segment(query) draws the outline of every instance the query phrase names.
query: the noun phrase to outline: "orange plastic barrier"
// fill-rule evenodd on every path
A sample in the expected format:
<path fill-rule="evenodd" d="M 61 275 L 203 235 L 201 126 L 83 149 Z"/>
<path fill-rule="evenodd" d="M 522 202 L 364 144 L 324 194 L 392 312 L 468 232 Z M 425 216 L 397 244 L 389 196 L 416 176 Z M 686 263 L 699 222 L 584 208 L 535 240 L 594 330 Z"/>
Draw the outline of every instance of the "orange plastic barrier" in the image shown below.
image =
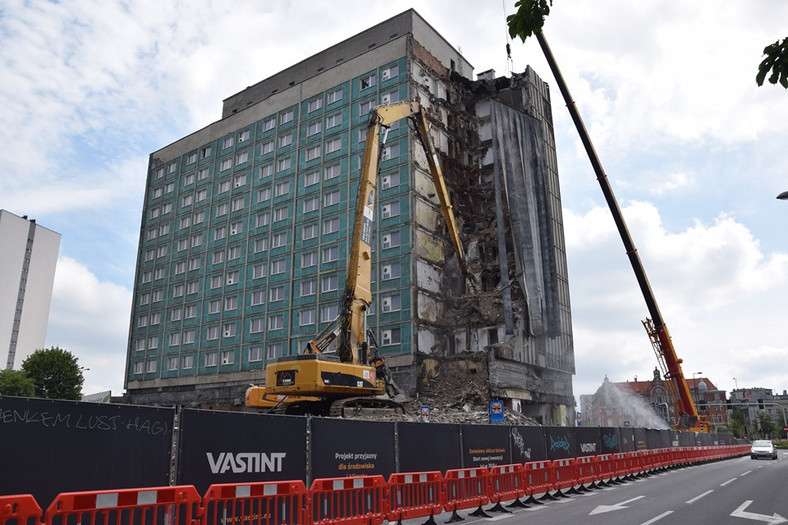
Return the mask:
<path fill-rule="evenodd" d="M 33 525 L 41 522 L 42 514 L 42 510 L 34 498 L 31 494 L 23 494 L 19 495 L 10 495 L 0 496 L 0 525 Z"/>
<path fill-rule="evenodd" d="M 164 525 L 179 524 L 188 525 L 200 520 L 201 510 L 201 497 L 193 486 L 174 486 L 137 489 L 130 489 L 60 493 L 50 505 L 45 514 L 46 525 L 74 523 L 81 523 L 109 525 L 142 524 L 147 525 Z"/>
<path fill-rule="evenodd" d="M 553 470 L 553 484 L 552 488 L 557 491 L 558 495 L 563 495 L 564 490 L 569 489 L 569 493 L 575 493 L 574 486 L 578 484 L 578 480 L 576 462 L 574 458 L 553 460 L 552 464 Z"/>
<path fill-rule="evenodd" d="M 490 468 L 489 477 L 489 498 L 490 502 L 498 504 L 503 501 L 518 500 L 526 494 L 525 489 L 524 470 L 522 464 L 509 464 L 511 465 L 494 466 Z"/>
<path fill-rule="evenodd" d="M 542 461 L 529 462 L 524 464 L 524 474 L 526 486 L 526 492 L 529 496 L 533 496 L 534 494 L 547 493 L 551 490 L 553 483 L 553 470 L 551 461 L 546 460 Z"/>
<path fill-rule="evenodd" d="M 293 524 L 310 524 L 307 507 L 308 493 L 304 483 L 299 481 L 265 482 L 242 484 L 214 484 L 208 488 L 203 498 L 203 507 L 204 523 L 209 524 L 234 525 L 244 525 L 252 523 Z"/>
<path fill-rule="evenodd" d="M 419 517 L 430 516 L 442 513 L 444 501 L 444 480 L 441 472 L 423 472 L 421 473 L 395 473 L 390 476 L 388 482 L 388 509 L 385 517 L 389 522 Z"/>
<path fill-rule="evenodd" d="M 381 475 L 342 478 L 327 478 L 314 480 L 310 488 L 311 512 L 311 521 L 315 524 L 329 524 L 367 525 L 380 524 L 385 520 L 387 509 L 387 483 Z"/>
<path fill-rule="evenodd" d="M 599 478 L 599 456 L 584 456 L 577 458 L 575 463 L 577 471 L 577 484 L 583 487 L 587 484 L 596 488 L 596 482 Z"/>
<path fill-rule="evenodd" d="M 615 477 L 620 480 L 630 475 L 630 463 L 628 453 L 615 453 L 613 456 L 613 472 Z"/>
<path fill-rule="evenodd" d="M 447 470 L 445 476 L 445 494 L 444 509 L 454 513 L 458 510 L 474 507 L 480 507 L 489 502 L 488 489 L 488 479 L 489 471 L 485 468 L 470 468 L 468 469 L 459 469 Z"/>
<path fill-rule="evenodd" d="M 615 477 L 614 470 L 614 462 L 612 454 L 603 454 L 596 457 L 597 468 L 596 472 L 597 476 L 595 480 L 596 483 L 605 485 L 609 485 L 609 481 Z"/>

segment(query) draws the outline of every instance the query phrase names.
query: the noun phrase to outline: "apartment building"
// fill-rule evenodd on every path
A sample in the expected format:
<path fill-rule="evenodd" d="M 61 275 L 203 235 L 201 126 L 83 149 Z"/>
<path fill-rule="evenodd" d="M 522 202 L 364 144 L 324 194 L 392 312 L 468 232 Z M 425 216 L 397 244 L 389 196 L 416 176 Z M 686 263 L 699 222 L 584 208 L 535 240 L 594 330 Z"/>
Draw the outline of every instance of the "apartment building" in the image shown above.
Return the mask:
<path fill-rule="evenodd" d="M 489 351 L 492 395 L 512 399 L 515 410 L 529 404 L 545 422 L 572 421 L 571 377 L 574 367 L 558 183 L 547 87 L 531 70 L 502 84 L 492 77 L 473 80 L 473 66 L 413 10 L 408 10 L 225 99 L 221 119 L 151 154 L 141 228 L 125 380 L 128 400 L 135 403 L 225 407 L 242 405 L 245 385 L 262 383 L 267 360 L 296 353 L 338 316 L 368 116 L 374 106 L 405 100 L 419 100 L 432 125 L 431 134 L 441 159 L 479 288 L 471 292 L 456 265 L 420 145 L 406 120 L 390 127 L 381 157 L 374 224 L 373 301 L 367 319 L 382 352 L 408 391 L 416 391 L 422 357 Z M 495 221 L 496 209 L 508 217 L 513 201 L 495 206 L 494 174 L 525 178 L 521 170 L 498 166 L 495 153 L 509 147 L 505 125 L 523 125 L 535 132 L 523 154 L 535 163 L 538 196 L 534 212 L 545 224 L 512 223 L 523 231 L 520 243 L 509 237 L 510 222 L 499 228 L 503 240 L 477 229 L 480 216 Z M 504 294 L 498 288 L 506 265 L 529 271 L 512 271 Z M 501 267 L 496 249 L 501 245 L 507 254 Z"/>
<path fill-rule="evenodd" d="M 6 210 L 0 210 L 0 244 L 4 248 L 0 252 L 0 275 L 4 276 L 0 282 L 0 358 L 6 369 L 18 368 L 27 356 L 36 350 L 44 348 L 56 266 L 60 242 L 60 234 L 39 225 L 36 221 L 25 216 L 20 217 Z"/>

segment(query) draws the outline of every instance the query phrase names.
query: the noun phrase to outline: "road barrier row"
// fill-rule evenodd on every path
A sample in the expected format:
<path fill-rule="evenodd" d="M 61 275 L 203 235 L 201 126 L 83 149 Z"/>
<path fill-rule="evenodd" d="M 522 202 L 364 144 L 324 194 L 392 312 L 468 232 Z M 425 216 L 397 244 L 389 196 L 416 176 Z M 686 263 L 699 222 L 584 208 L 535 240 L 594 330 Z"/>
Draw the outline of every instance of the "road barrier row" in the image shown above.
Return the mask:
<path fill-rule="evenodd" d="M 488 512 L 508 512 L 501 503 L 512 500 L 510 507 L 540 503 L 534 496 L 542 495 L 541 499 L 551 499 L 637 478 L 665 470 L 745 455 L 749 453 L 749 445 L 690 447 L 649 450 L 498 466 L 448 470 L 444 475 L 439 472 L 395 473 L 386 481 L 381 475 L 340 478 L 316 479 L 308 490 L 302 481 L 285 481 L 211 485 L 201 497 L 194 486 L 181 486 L 60 493 L 44 513 L 31 494 L 0 496 L 0 525 L 65 525 L 83 523 L 110 525 L 260 525 L 267 524 L 326 525 L 331 524 L 372 525 L 409 519 L 434 516 L 444 511 L 453 513 L 450 522 L 462 519 L 456 511 L 475 508 L 471 515 L 489 517 Z M 482 507 L 489 503 L 495 506 L 485 511 Z"/>

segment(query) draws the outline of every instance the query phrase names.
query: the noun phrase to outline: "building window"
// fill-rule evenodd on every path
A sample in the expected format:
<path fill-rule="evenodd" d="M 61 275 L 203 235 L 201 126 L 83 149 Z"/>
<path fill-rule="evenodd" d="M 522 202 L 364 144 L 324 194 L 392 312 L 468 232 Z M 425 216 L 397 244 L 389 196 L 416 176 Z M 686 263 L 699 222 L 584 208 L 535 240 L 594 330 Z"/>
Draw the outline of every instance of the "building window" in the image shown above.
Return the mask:
<path fill-rule="evenodd" d="M 272 117 L 264 121 L 263 126 L 263 131 L 269 131 L 275 129 L 276 125 L 276 117 Z"/>
<path fill-rule="evenodd" d="M 328 275 L 322 277 L 321 284 L 321 292 L 327 292 L 334 291 L 338 289 L 338 277 L 335 275 Z"/>
<path fill-rule="evenodd" d="M 219 335 L 218 326 L 210 326 L 206 328 L 206 339 L 209 340 L 214 340 L 218 339 L 218 333 Z"/>
<path fill-rule="evenodd" d="M 210 173 L 209 168 L 202 168 L 198 170 L 197 175 L 197 180 L 200 181 L 204 180 L 208 178 Z"/>
<path fill-rule="evenodd" d="M 187 356 L 183 356 L 181 359 L 181 369 L 192 369 L 193 367 L 193 362 L 194 358 L 191 354 Z"/>
<path fill-rule="evenodd" d="M 342 100 L 343 96 L 343 89 L 339 88 L 328 93 L 327 96 L 327 103 L 331 104 L 332 103 Z"/>
<path fill-rule="evenodd" d="M 229 285 L 237 284 L 239 282 L 240 278 L 240 272 L 238 271 L 230 271 L 232 272 L 227 272 L 226 277 L 226 284 Z"/>
<path fill-rule="evenodd" d="M 218 354 L 215 350 L 211 352 L 207 352 L 205 355 L 205 366 L 208 367 L 213 367 L 217 366 L 218 362 Z"/>
<path fill-rule="evenodd" d="M 330 129 L 331 128 L 338 126 L 342 124 L 342 113 L 337 113 L 326 117 L 326 127 Z"/>
<path fill-rule="evenodd" d="M 291 167 L 291 159 L 292 158 L 288 157 L 287 158 L 281 159 L 278 161 L 277 166 L 277 171 L 280 172 L 287 170 Z"/>
<path fill-rule="evenodd" d="M 240 258 L 241 256 L 241 247 L 239 246 L 233 246 L 228 248 L 228 260 L 235 260 Z"/>
<path fill-rule="evenodd" d="M 382 95 L 381 100 L 382 104 L 391 104 L 399 101 L 399 93 L 397 90 Z"/>
<path fill-rule="evenodd" d="M 187 207 L 191 205 L 193 201 L 193 195 L 188 195 L 183 197 L 182 198 L 182 207 Z"/>
<path fill-rule="evenodd" d="M 338 137 L 326 142 L 325 147 L 327 154 L 332 152 L 339 151 L 341 148 L 342 143 L 341 142 L 341 138 Z"/>
<path fill-rule="evenodd" d="M 307 240 L 311 239 L 316 238 L 318 233 L 318 229 L 317 224 L 307 224 L 302 227 L 302 240 Z"/>
<path fill-rule="evenodd" d="M 264 298 L 265 294 L 263 290 L 252 291 L 250 302 L 251 306 L 258 306 L 264 304 Z"/>
<path fill-rule="evenodd" d="M 218 240 L 223 239 L 226 237 L 227 228 L 225 226 L 222 226 L 214 228 L 214 240 Z"/>
<path fill-rule="evenodd" d="M 146 372 L 149 373 L 155 373 L 157 368 L 157 360 L 155 359 L 149 359 L 147 362 Z"/>
<path fill-rule="evenodd" d="M 250 333 L 259 333 L 264 331 L 264 320 L 261 318 L 252 318 L 250 324 Z"/>
<path fill-rule="evenodd" d="M 382 300 L 382 312 L 390 312 L 397 311 L 401 310 L 401 295 L 392 295 L 390 296 L 384 296 Z"/>
<path fill-rule="evenodd" d="M 158 337 L 150 337 L 148 340 L 148 349 L 157 349 L 159 345 L 159 341 Z"/>
<path fill-rule="evenodd" d="M 183 311 L 182 308 L 178 307 L 179 308 L 174 308 L 171 310 L 171 314 L 170 318 L 172 322 L 181 320 Z"/>
<path fill-rule="evenodd" d="M 232 147 L 234 144 L 234 137 L 228 137 L 223 140 L 222 148 L 224 149 Z"/>
<path fill-rule="evenodd" d="M 212 147 L 210 146 L 206 146 L 200 149 L 200 158 L 203 159 L 210 157 L 212 152 Z"/>
<path fill-rule="evenodd" d="M 301 267 L 304 268 L 312 267 L 316 265 L 317 259 L 316 252 L 312 251 L 312 252 L 303 253 L 301 257 Z"/>
<path fill-rule="evenodd" d="M 306 133 L 307 137 L 315 135 L 321 132 L 322 130 L 322 125 L 321 121 L 317 121 L 312 123 L 311 123 L 307 126 L 307 130 Z"/>
<path fill-rule="evenodd" d="M 272 242 L 272 248 L 276 248 L 284 246 L 287 244 L 287 232 L 280 232 L 282 233 L 277 233 L 273 235 Z"/>
<path fill-rule="evenodd" d="M 236 334 L 236 323 L 232 322 L 228 323 L 224 323 L 223 326 L 223 337 L 234 337 Z"/>
<path fill-rule="evenodd" d="M 222 171 L 230 169 L 232 166 L 232 158 L 228 158 L 221 161 L 220 168 Z"/>
<path fill-rule="evenodd" d="M 174 286 L 173 291 L 173 297 L 175 298 L 182 297 L 184 294 L 185 290 L 185 286 L 183 284 L 179 284 Z"/>
<path fill-rule="evenodd" d="M 389 160 L 395 157 L 399 156 L 399 144 L 395 143 L 384 147 L 381 156 L 381 161 Z"/>
<path fill-rule="evenodd" d="M 267 358 L 269 361 L 277 358 L 283 355 L 283 348 L 282 344 L 275 343 L 268 346 Z"/>
<path fill-rule="evenodd" d="M 367 89 L 374 86 L 375 84 L 375 76 L 376 75 L 372 74 L 360 79 L 359 88 L 362 90 Z"/>
<path fill-rule="evenodd" d="M 263 348 L 258 346 L 259 347 L 250 347 L 248 350 L 248 362 L 258 362 L 262 361 L 263 353 Z"/>
<path fill-rule="evenodd" d="M 304 179 L 304 186 L 307 187 L 319 183 L 319 172 L 315 170 L 305 174 Z"/>
<path fill-rule="evenodd" d="M 195 342 L 195 330 L 188 330 L 183 333 L 183 344 L 191 344 Z"/>
<path fill-rule="evenodd" d="M 284 220 L 288 218 L 288 206 L 284 206 L 273 210 L 273 218 L 274 222 L 280 221 Z"/>
<path fill-rule="evenodd" d="M 321 308 L 321 323 L 332 322 L 337 318 L 338 314 L 338 305 L 328 305 L 330 306 L 325 306 Z"/>
<path fill-rule="evenodd" d="M 312 147 L 306 149 L 305 158 L 307 161 L 316 159 L 320 157 L 321 153 L 321 149 L 320 144 L 316 146 Z"/>
<path fill-rule="evenodd" d="M 134 367 L 134 374 L 143 374 L 144 372 L 144 362 L 142 361 L 138 361 L 140 362 L 135 362 Z"/>
<path fill-rule="evenodd" d="M 135 344 L 135 350 L 137 351 L 141 351 L 145 350 L 145 345 L 146 341 L 143 339 L 139 340 L 137 340 Z"/>
<path fill-rule="evenodd" d="M 400 215 L 400 201 L 394 201 L 387 203 L 383 204 L 381 208 L 382 216 L 384 218 L 388 218 Z"/>
<path fill-rule="evenodd" d="M 262 212 L 264 213 L 259 213 L 256 215 L 256 219 L 255 226 L 258 228 L 269 225 L 269 213 L 267 212 Z"/>
<path fill-rule="evenodd" d="M 261 145 L 261 155 L 271 154 L 274 150 L 274 141 L 272 140 L 267 142 L 266 142 Z"/>
<path fill-rule="evenodd" d="M 273 314 L 269 316 L 268 330 L 279 330 L 283 328 L 284 322 L 284 314 Z"/>
<path fill-rule="evenodd" d="M 279 148 L 280 148 L 291 145 L 293 141 L 293 135 L 294 134 L 290 133 L 289 134 L 283 135 L 279 137 Z"/>
<path fill-rule="evenodd" d="M 155 304 L 155 302 L 160 302 L 163 298 L 163 292 L 160 288 L 159 290 L 154 290 L 152 293 L 152 300 Z"/>
<path fill-rule="evenodd" d="M 325 235 L 337 232 L 339 230 L 339 226 L 340 222 L 338 217 L 333 217 L 335 218 L 330 218 L 323 221 L 323 234 Z"/>
<path fill-rule="evenodd" d="M 236 165 L 242 164 L 248 161 L 248 151 L 244 151 L 237 154 L 235 164 L 236 162 Z"/>
<path fill-rule="evenodd" d="M 228 212 L 228 205 L 225 203 L 221 204 L 219 204 L 216 208 L 216 217 L 225 216 Z"/>
<path fill-rule="evenodd" d="M 241 197 L 234 198 L 231 203 L 231 211 L 233 212 L 238 211 L 243 209 L 245 205 L 245 197 L 241 196 Z"/>
<path fill-rule="evenodd" d="M 263 252 L 267 250 L 267 241 L 268 241 L 267 237 L 262 237 L 264 238 L 259 238 L 255 239 L 255 243 L 254 247 L 255 253 L 259 253 Z"/>
<path fill-rule="evenodd" d="M 285 291 L 285 286 L 276 286 L 269 289 L 269 302 L 273 302 L 280 301 L 284 299 Z"/>
<path fill-rule="evenodd" d="M 262 179 L 266 178 L 273 175 L 274 171 L 272 163 L 264 166 L 260 167 L 259 174 L 259 178 Z"/>
<path fill-rule="evenodd" d="M 274 187 L 274 195 L 277 197 L 285 195 L 289 193 L 290 189 L 290 182 L 288 181 L 278 182 Z"/>
<path fill-rule="evenodd" d="M 238 296 L 231 296 L 225 298 L 224 310 L 227 311 L 232 311 L 237 309 L 238 307 Z"/>
<path fill-rule="evenodd" d="M 300 312 L 299 317 L 299 322 L 300 326 L 314 325 L 316 321 L 315 309 L 309 309 Z"/>
<path fill-rule="evenodd" d="M 401 328 L 392 328 L 390 329 L 386 329 L 382 331 L 382 345 L 385 346 L 399 344 L 401 341 Z"/>
<path fill-rule="evenodd" d="M 338 260 L 339 250 L 337 246 L 331 246 L 323 248 L 322 253 L 322 263 L 328 263 L 333 262 Z"/>
<path fill-rule="evenodd" d="M 198 270 L 201 266 L 201 261 L 200 257 L 194 257 L 189 260 L 189 264 L 188 268 L 190 272 L 191 271 Z"/>
<path fill-rule="evenodd" d="M 198 190 L 195 194 L 195 202 L 201 202 L 207 199 L 207 193 L 208 193 L 206 189 Z"/>
<path fill-rule="evenodd" d="M 307 213 L 312 212 L 317 210 L 319 206 L 319 197 L 311 197 L 313 198 L 306 199 L 303 204 L 303 213 Z"/>
<path fill-rule="evenodd" d="M 387 189 L 399 185 L 400 178 L 398 173 L 390 173 L 382 176 L 381 179 L 381 189 Z"/>
<path fill-rule="evenodd" d="M 300 283 L 300 296 L 303 297 L 308 296 L 315 295 L 316 291 L 316 282 L 313 278 L 309 280 L 305 280 Z"/>
<path fill-rule="evenodd" d="M 180 333 L 171 333 L 170 335 L 169 333 L 168 345 L 171 347 L 180 345 Z"/>
<path fill-rule="evenodd" d="M 253 266 L 253 279 L 257 279 L 265 277 L 266 273 L 265 274 L 266 266 L 262 263 L 258 263 Z"/>
<path fill-rule="evenodd" d="M 188 217 L 182 217 L 180 220 L 180 224 L 179 228 L 182 229 L 187 229 L 191 224 L 191 217 L 186 216 Z"/>
<path fill-rule="evenodd" d="M 382 279 L 386 280 L 398 278 L 401 276 L 401 263 L 393 263 L 382 266 Z"/>
<path fill-rule="evenodd" d="M 341 168 L 339 163 L 325 167 L 324 172 L 324 176 L 325 180 L 329 180 L 341 176 Z"/>
<path fill-rule="evenodd" d="M 382 240 L 382 245 L 383 249 L 386 249 L 395 247 L 400 246 L 400 238 L 401 236 L 399 231 L 395 231 L 383 235 Z"/>
<path fill-rule="evenodd" d="M 195 318 L 197 313 L 197 309 L 196 305 L 187 305 L 184 310 L 185 319 L 186 318 Z"/>
<path fill-rule="evenodd" d="M 201 211 L 194 214 L 194 224 L 201 224 L 205 219 L 206 215 L 205 211 Z"/>
<path fill-rule="evenodd" d="M 264 188 L 259 190 L 258 191 L 258 203 L 266 201 L 270 199 L 272 193 L 270 188 Z"/>
<path fill-rule="evenodd" d="M 230 233 L 231 235 L 235 235 L 243 232 L 243 221 L 238 221 L 233 223 L 230 226 Z"/>
<path fill-rule="evenodd" d="M 240 175 L 239 175 L 234 178 L 234 187 L 237 188 L 242 186 L 246 184 L 247 176 L 244 174 Z"/>
<path fill-rule="evenodd" d="M 283 273 L 286 271 L 286 260 L 280 259 L 281 260 L 271 261 L 271 275 L 275 275 Z"/>
<path fill-rule="evenodd" d="M 248 141 L 250 137 L 250 131 L 248 130 L 244 130 L 239 133 L 238 138 L 238 142 L 240 143 Z"/>
<path fill-rule="evenodd" d="M 224 250 L 221 250 L 213 252 L 212 257 L 212 264 L 219 264 L 223 263 L 225 259 L 224 254 Z"/>
<path fill-rule="evenodd" d="M 324 194 L 324 199 L 323 206 L 326 207 L 338 204 L 340 201 L 340 193 L 338 189 L 334 191 L 328 192 Z"/>
<path fill-rule="evenodd" d="M 360 116 L 364 116 L 370 112 L 373 106 L 373 101 L 372 102 L 371 100 L 360 103 L 359 108 L 359 112 Z"/>
<path fill-rule="evenodd" d="M 382 70 L 381 75 L 382 81 L 389 80 L 399 75 L 398 65 L 396 64 Z"/>
<path fill-rule="evenodd" d="M 310 112 L 315 111 L 321 108 L 322 106 L 322 98 L 317 98 L 308 102 L 308 111 Z"/>
<path fill-rule="evenodd" d="M 221 302 L 218 298 L 209 302 L 209 313 L 212 314 L 219 313 L 221 310 Z"/>
<path fill-rule="evenodd" d="M 294 118 L 294 110 L 291 109 L 284 112 L 280 114 L 280 125 L 292 121 Z"/>

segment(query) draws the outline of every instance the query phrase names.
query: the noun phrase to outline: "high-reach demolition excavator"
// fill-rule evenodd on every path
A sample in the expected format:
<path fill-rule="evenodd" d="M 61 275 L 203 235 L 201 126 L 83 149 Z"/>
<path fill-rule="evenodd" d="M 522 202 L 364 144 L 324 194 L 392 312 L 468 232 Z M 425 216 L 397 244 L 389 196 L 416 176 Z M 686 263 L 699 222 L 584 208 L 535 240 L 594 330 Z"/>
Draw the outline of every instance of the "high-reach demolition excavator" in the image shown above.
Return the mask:
<path fill-rule="evenodd" d="M 366 315 L 372 302 L 371 271 L 375 194 L 381 150 L 388 128 L 397 121 L 408 117 L 415 125 L 416 135 L 424 149 L 432 178 L 455 253 L 465 273 L 464 254 L 457 224 L 436 152 L 429 134 L 429 126 L 423 108 L 415 101 L 406 101 L 378 106 L 371 111 L 366 137 L 347 272 L 340 313 L 336 320 L 306 345 L 301 354 L 279 357 L 267 363 L 265 386 L 251 386 L 246 392 L 246 405 L 250 407 L 270 408 L 285 413 L 343 416 L 366 409 L 386 409 L 403 410 L 397 399 L 401 394 L 392 379 L 391 373 L 378 353 L 373 332 L 367 327 Z"/>

